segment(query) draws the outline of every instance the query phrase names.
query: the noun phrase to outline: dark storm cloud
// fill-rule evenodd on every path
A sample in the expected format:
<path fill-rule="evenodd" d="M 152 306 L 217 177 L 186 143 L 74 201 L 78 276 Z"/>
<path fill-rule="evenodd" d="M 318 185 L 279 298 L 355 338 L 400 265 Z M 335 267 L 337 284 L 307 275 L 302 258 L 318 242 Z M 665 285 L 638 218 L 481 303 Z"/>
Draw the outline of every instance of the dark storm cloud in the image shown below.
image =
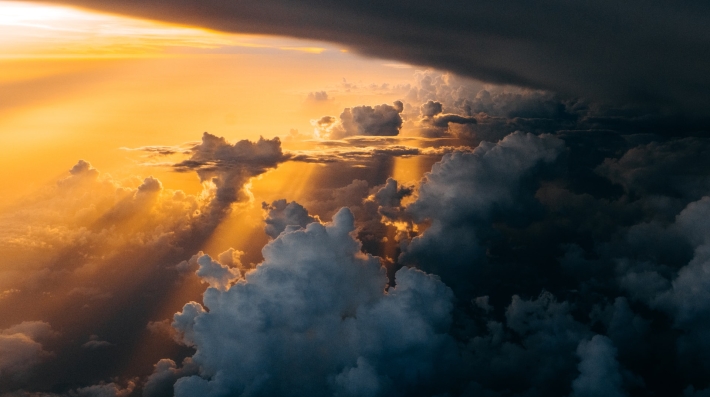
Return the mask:
<path fill-rule="evenodd" d="M 650 195 L 654 194 L 673 197 L 677 196 L 698 199 L 710 192 L 710 179 L 706 172 L 710 167 L 710 143 L 707 139 L 691 138 L 686 138 L 665 143 L 651 142 L 631 149 L 618 159 L 608 159 L 598 166 L 596 171 L 613 182 L 623 186 L 628 193 L 640 196 Z"/>
<path fill-rule="evenodd" d="M 416 71 L 415 76 L 416 83 L 412 85 L 404 98 L 407 105 L 402 117 L 406 120 L 404 129 L 418 129 L 423 136 L 451 136 L 478 141 L 484 140 L 495 142 L 515 131 L 521 131 L 539 134 L 572 131 L 592 131 L 601 133 L 614 132 L 626 134 L 676 136 L 692 135 L 703 136 L 709 131 L 707 123 L 678 116 L 653 106 L 630 103 L 614 104 L 591 100 L 587 97 L 574 97 L 552 92 L 508 86 L 492 86 L 454 75 L 431 71 Z"/>
<path fill-rule="evenodd" d="M 621 397 L 628 395 L 622 389 L 622 378 L 619 369 L 619 365 L 616 359 L 616 349 L 610 339 L 601 335 L 596 335 L 589 341 L 582 341 L 577 349 L 577 353 L 581 360 L 578 366 L 580 373 L 579 377 L 575 379 L 572 385 L 573 390 L 572 397 L 594 397 L 598 396 Z"/>
<path fill-rule="evenodd" d="M 239 2 L 181 0 L 168 3 L 157 1 L 54 0 L 59 2 L 158 19 L 199 25 L 229 31 L 276 34 L 343 43 L 365 54 L 448 70 L 486 81 L 545 89 L 567 95 L 590 97 L 609 103 L 649 103 L 676 113 L 697 116 L 710 116 L 710 57 L 706 50 L 710 45 L 710 6 L 704 1 L 632 1 L 621 4 L 609 0 L 593 2 L 553 0 L 542 5 L 522 0 L 508 2 L 455 0 L 444 3 L 397 0 L 384 4 L 350 0 L 330 3 L 310 0 Z"/>
<path fill-rule="evenodd" d="M 481 276 L 465 277 L 460 275 L 477 273 L 476 264 L 486 249 L 475 242 L 483 239 L 493 218 L 500 214 L 511 217 L 523 217 L 533 210 L 536 203 L 533 198 L 534 191 L 525 182 L 540 164 L 553 162 L 565 148 L 562 140 L 550 135 L 537 137 L 531 134 L 514 133 L 496 144 L 484 142 L 471 153 L 457 152 L 445 155 L 441 162 L 437 163 L 421 184 L 416 201 L 407 207 L 407 212 L 418 222 L 431 221 L 431 226 L 421 235 L 408 242 L 404 250 L 404 261 L 416 264 L 422 268 L 442 276 L 444 281 L 454 286 Z"/>
<path fill-rule="evenodd" d="M 706 376 L 710 368 L 707 358 L 709 346 L 702 336 L 709 331 L 707 298 L 708 236 L 709 191 L 705 186 L 710 170 L 705 166 L 707 138 L 672 139 L 646 136 L 617 139 L 622 135 L 567 132 L 548 137 L 552 150 L 544 163 L 534 136 L 528 134 L 526 144 L 511 144 L 526 136 L 514 133 L 495 145 L 481 144 L 472 154 L 447 155 L 422 182 L 414 202 L 402 208 L 418 222 L 429 221 L 417 237 L 402 239 L 401 265 L 415 265 L 442 277 L 460 299 L 453 333 L 466 342 L 464 365 L 471 395 L 569 395 L 573 396 L 679 394 L 707 388 Z"/>

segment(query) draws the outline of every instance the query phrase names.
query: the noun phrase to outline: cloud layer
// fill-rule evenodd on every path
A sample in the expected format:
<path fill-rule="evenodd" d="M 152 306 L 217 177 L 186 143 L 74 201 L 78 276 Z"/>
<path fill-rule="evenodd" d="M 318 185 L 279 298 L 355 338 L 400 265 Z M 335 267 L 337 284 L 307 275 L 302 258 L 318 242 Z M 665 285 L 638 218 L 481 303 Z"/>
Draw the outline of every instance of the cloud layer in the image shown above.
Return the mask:
<path fill-rule="evenodd" d="M 710 207 L 706 186 L 710 173 L 693 154 L 705 145 L 705 138 L 671 138 L 649 135 L 612 139 L 609 134 L 578 132 L 538 135 L 515 132 L 496 143 L 484 142 L 471 152 L 447 153 L 415 189 L 400 187 L 394 179 L 373 188 L 358 180 L 343 188 L 347 195 L 332 194 L 334 203 L 310 202 L 319 214 L 340 202 L 353 208 L 336 211 L 333 223 L 323 225 L 298 204 L 284 201 L 266 207 L 269 223 L 282 218 L 288 204 L 295 215 L 264 250 L 265 261 L 228 290 L 208 288 L 202 305 L 192 302 L 176 315 L 173 324 L 183 335 L 182 343 L 196 347 L 196 354 L 184 366 L 168 365 L 171 376 L 177 396 L 198 393 L 213 395 L 351 395 L 560 396 L 690 395 L 705 392 L 710 348 L 703 337 L 710 329 L 706 278 L 708 259 L 707 219 Z M 394 264 L 361 252 L 395 252 Z M 396 241 L 396 251 L 390 251 L 389 237 Z M 388 280 L 383 265 L 396 274 Z M 300 363 L 299 372 L 279 370 L 296 366 Z M 353 236 L 378 244 L 360 244 Z"/>
<path fill-rule="evenodd" d="M 332 4 L 309 0 L 276 1 L 271 0 L 254 3 L 184 0 L 167 4 L 157 1 L 54 0 L 58 2 L 229 31 L 275 34 L 342 43 L 365 54 L 443 69 L 494 83 L 511 84 L 549 90 L 566 95 L 588 97 L 607 103 L 644 103 L 666 109 L 675 114 L 704 118 L 709 117 L 710 79 L 706 72 L 710 67 L 710 59 L 705 50 L 710 42 L 710 7 L 702 2 L 657 1 L 652 4 L 638 1 L 619 4 L 613 1 L 589 2 L 554 0 L 541 7 L 523 0 L 508 2 L 503 6 L 496 1 L 450 1 L 445 4 L 399 0 L 381 4 L 367 4 L 352 0 Z"/>
<path fill-rule="evenodd" d="M 196 173 L 205 190 L 199 197 L 168 189 L 154 176 L 119 182 L 80 160 L 61 181 L 0 219 L 1 254 L 12 259 L 2 270 L 0 304 L 5 364 L 2 391 L 56 395 L 177 396 L 207 395 L 468 396 L 590 396 L 703 395 L 710 391 L 709 315 L 710 197 L 709 139 L 699 136 L 677 138 L 668 124 L 650 128 L 651 120 L 671 120 L 644 108 L 613 108 L 545 92 L 509 87 L 487 87 L 446 74 L 422 71 L 399 104 L 349 108 L 353 131 L 368 128 L 376 135 L 319 141 L 309 153 L 283 151 L 279 139 L 230 143 L 209 133 L 187 150 L 188 159 L 171 165 L 172 170 Z M 260 207 L 249 200 L 248 181 L 287 161 L 313 161 L 313 175 L 300 197 L 267 198 Z M 243 228 L 227 225 L 234 247 L 216 256 L 212 236 L 236 204 L 256 210 L 256 238 Z M 390 176 L 408 174 L 403 158 L 416 155 L 409 164 L 430 171 L 414 184 Z M 148 361 L 121 371 L 113 364 L 136 355 Z M 49 330 L 49 324 L 63 332 L 45 340 L 32 330 Z M 263 259 L 242 260 L 263 246 Z M 145 353 L 156 341 L 172 347 Z M 401 146 L 408 139 L 426 148 Z M 401 136 L 412 132 L 441 138 Z M 324 122 L 345 126 L 343 118 Z M 139 355 L 125 346 L 145 348 Z M 22 323 L 37 314 L 38 323 Z M 446 147 L 450 142 L 472 146 Z"/>

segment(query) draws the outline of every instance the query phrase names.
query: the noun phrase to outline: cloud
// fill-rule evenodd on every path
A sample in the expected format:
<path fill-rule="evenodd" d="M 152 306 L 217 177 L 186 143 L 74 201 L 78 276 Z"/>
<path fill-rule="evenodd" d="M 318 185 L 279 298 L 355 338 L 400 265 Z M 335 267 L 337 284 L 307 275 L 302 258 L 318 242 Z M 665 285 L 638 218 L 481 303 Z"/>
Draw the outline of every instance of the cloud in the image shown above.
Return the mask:
<path fill-rule="evenodd" d="M 20 382 L 29 377 L 30 371 L 46 360 L 52 357 L 52 353 L 46 351 L 40 341 L 52 336 L 53 332 L 49 324 L 41 321 L 26 321 L 19 324 L 0 330 L 0 390 L 7 387 L 15 382 Z"/>
<path fill-rule="evenodd" d="M 230 144 L 223 138 L 208 133 L 204 133 L 200 144 L 193 147 L 190 158 L 174 165 L 176 171 L 196 171 L 202 182 L 212 182 L 216 186 L 214 209 L 220 211 L 233 202 L 245 200 L 250 196 L 243 187 L 250 178 L 263 173 L 289 158 L 281 150 L 281 144 L 278 138 L 267 140 L 261 138 L 256 142 L 242 140 L 234 144 Z"/>
<path fill-rule="evenodd" d="M 375 193 L 372 197 L 373 201 L 378 205 L 380 211 L 384 211 L 388 212 L 392 210 L 401 207 L 402 199 L 409 196 L 413 193 L 414 189 L 409 186 L 402 186 L 397 181 L 389 177 L 384 186 L 375 192 Z M 395 216 L 388 216 L 391 218 L 395 218 Z"/>
<path fill-rule="evenodd" d="M 96 335 L 90 335 L 89 340 L 81 346 L 83 349 L 94 350 L 98 350 L 114 346 L 115 345 L 107 341 L 103 341 Z"/>
<path fill-rule="evenodd" d="M 326 116 L 312 122 L 316 129 L 316 133 L 318 137 L 331 139 L 341 139 L 350 136 L 394 136 L 398 135 L 403 122 L 400 114 L 403 110 L 403 103 L 400 101 L 395 101 L 393 106 L 385 104 L 373 106 L 358 106 L 351 108 L 345 108 L 339 117 L 337 122 L 333 116 Z"/>
<path fill-rule="evenodd" d="M 321 219 L 332 218 L 341 208 L 346 207 L 353 211 L 357 212 L 357 208 L 360 207 L 364 199 L 366 199 L 370 192 L 370 187 L 367 181 L 356 179 L 344 186 L 331 189 L 324 189 L 320 191 L 314 191 L 312 199 L 304 203 L 309 212 L 320 215 Z M 356 220 L 360 218 L 356 216 Z"/>
<path fill-rule="evenodd" d="M 426 176 L 419 187 L 417 200 L 407 207 L 406 211 L 418 224 L 428 220 L 432 223 L 427 230 L 404 245 L 401 261 L 417 265 L 443 277 L 444 281 L 456 289 L 458 284 L 469 282 L 469 277 L 460 277 L 464 274 L 477 273 L 484 249 L 476 242 L 485 238 L 490 222 L 499 217 L 511 218 L 525 215 L 535 204 L 533 197 L 535 186 L 528 181 L 534 181 L 534 172 L 541 164 L 553 162 L 563 150 L 564 142 L 553 136 L 535 136 L 531 134 L 514 133 L 496 144 L 482 143 L 471 153 L 455 152 L 444 156 Z"/>
<path fill-rule="evenodd" d="M 535 136 L 531 134 L 515 133 L 495 144 L 484 142 L 470 153 L 456 152 L 445 155 L 441 162 L 436 164 L 420 186 L 418 199 L 407 210 L 422 220 L 429 218 L 453 224 L 462 219 L 489 219 L 497 208 L 508 208 L 519 204 L 520 198 L 518 194 L 523 185 L 520 180 L 539 163 L 554 161 L 564 148 L 563 142 L 554 136 Z"/>
<path fill-rule="evenodd" d="M 147 177 L 140 186 L 138 186 L 136 194 L 148 194 L 152 193 L 159 192 L 163 189 L 162 184 L 159 180 L 151 176 Z"/>
<path fill-rule="evenodd" d="M 472 124 L 477 124 L 477 120 L 475 117 L 453 114 L 443 113 L 443 106 L 440 102 L 429 100 L 420 106 L 421 123 L 424 125 L 423 135 L 428 136 L 443 136 L 449 133 L 448 129 L 450 123 L 463 125 Z"/>
<path fill-rule="evenodd" d="M 622 378 L 619 369 L 619 365 L 616 359 L 616 350 L 609 338 L 601 335 L 596 335 L 589 341 L 582 341 L 577 349 L 577 353 L 580 357 L 581 361 L 578 366 L 580 371 L 580 375 L 572 384 L 573 392 L 570 396 L 577 397 L 599 397 L 603 396 L 614 397 L 622 397 L 626 395 L 621 389 L 622 383 Z"/>
<path fill-rule="evenodd" d="M 706 29 L 710 13 L 707 4 L 697 2 L 680 5 L 671 1 L 656 2 L 639 13 L 637 3 L 621 7 L 611 2 L 593 3 L 554 1 L 541 8 L 524 1 L 510 2 L 503 7 L 492 1 L 475 2 L 455 1 L 443 5 L 424 2 L 395 1 L 385 6 L 366 6 L 354 1 L 344 1 L 334 5 L 304 0 L 285 3 L 272 0 L 255 4 L 183 1 L 169 6 L 157 1 L 116 3 L 103 0 L 54 0 L 58 2 L 229 31 L 275 34 L 341 43 L 365 54 L 415 65 L 426 65 L 491 82 L 518 85 L 553 91 L 572 96 L 587 96 L 611 103 L 648 103 L 685 114 L 707 116 L 710 82 L 705 71 L 709 69 L 710 58 L 703 53 L 710 39 Z"/>
<path fill-rule="evenodd" d="M 414 72 L 415 81 L 404 96 L 407 105 L 403 115 L 405 121 L 403 131 L 415 131 L 424 136 L 443 136 L 448 135 L 475 141 L 483 140 L 496 142 L 512 132 L 521 131 L 538 134 L 571 131 L 612 131 L 628 134 L 658 134 L 668 136 L 703 135 L 708 129 L 707 121 L 697 120 L 660 109 L 656 106 L 631 102 L 612 104 L 582 96 L 573 96 L 547 91 L 529 89 L 511 86 L 492 86 L 451 74 L 429 70 Z"/>
<path fill-rule="evenodd" d="M 404 268 L 397 273 L 397 286 L 386 291 L 387 280 L 378 258 L 362 254 L 359 243 L 351 235 L 354 229 L 354 218 L 350 211 L 343 209 L 337 213 L 330 224 L 311 223 L 304 229 L 283 233 L 263 248 L 264 262 L 225 292 L 210 287 L 204 294 L 205 311 L 198 303 L 190 303 L 176 316 L 173 324 L 197 350 L 190 361 L 199 367 L 199 374 L 180 378 L 175 384 L 175 396 L 247 394 L 254 395 L 378 395 L 389 393 L 408 395 L 437 391 L 436 384 L 446 377 L 450 362 L 455 361 L 454 342 L 446 333 L 451 323 L 452 293 L 437 278 L 414 269 Z"/>
<path fill-rule="evenodd" d="M 29 392 L 25 390 L 18 390 L 1 395 L 4 397 L 128 397 L 135 391 L 138 383 L 138 378 L 126 380 L 124 387 L 114 381 L 109 383 L 103 382 L 89 386 L 73 389 L 60 394 L 49 392 Z"/>
<path fill-rule="evenodd" d="M 69 173 L 76 176 L 79 175 L 87 175 L 98 176 L 98 171 L 90 165 L 91 164 L 84 160 L 80 160 L 70 169 Z"/>
<path fill-rule="evenodd" d="M 115 363 L 135 360 L 148 368 L 167 351 L 175 350 L 168 337 L 150 334 L 151 352 L 137 356 L 132 349 L 145 334 L 146 323 L 157 318 L 154 309 L 171 299 L 176 285 L 199 296 L 201 286 L 196 276 L 188 280 L 172 269 L 185 256 L 185 252 L 196 252 L 209 234 L 203 216 L 213 196 L 191 195 L 164 187 L 158 179 L 133 177 L 120 181 L 95 169 L 86 161 L 80 161 L 55 183 L 45 185 L 13 210 L 0 215 L 0 250 L 5 259 L 0 274 L 0 289 L 9 292 L 1 296 L 0 311 L 5 322 L 1 328 L 30 319 L 42 320 L 33 328 L 14 326 L 0 336 L 7 351 L 1 354 L 0 394 L 23 387 L 32 392 L 51 390 L 73 390 L 116 375 Z M 42 324 L 63 330 L 61 334 L 49 339 L 35 332 Z M 232 252 L 219 258 L 232 268 L 238 256 Z M 216 280 L 221 279 L 217 272 L 207 271 Z M 59 389 L 52 389 L 58 384 L 65 384 Z M 109 348 L 111 344 L 122 348 Z"/>
<path fill-rule="evenodd" d="M 319 221 L 317 217 L 310 216 L 305 208 L 296 202 L 288 202 L 282 199 L 272 202 L 272 204 L 262 203 L 262 208 L 267 212 L 267 216 L 265 220 L 265 232 L 270 238 L 275 238 L 286 230 L 291 231 L 306 227 L 310 223 Z"/>
<path fill-rule="evenodd" d="M 473 117 L 469 117 L 452 114 L 440 114 L 433 117 L 432 122 L 432 126 L 443 128 L 447 128 L 450 123 L 457 124 L 477 124 L 477 119 Z"/>
<path fill-rule="evenodd" d="M 472 334 L 467 340 L 467 344 L 463 349 L 465 374 L 464 379 L 468 384 L 469 395 L 531 395 L 535 396 L 558 395 L 569 395 L 571 391 L 570 385 L 577 375 L 574 367 L 578 360 L 576 352 L 579 343 L 590 336 L 587 327 L 573 318 L 571 314 L 571 305 L 567 302 L 559 302 L 550 292 L 544 292 L 534 299 L 524 299 L 519 296 L 514 295 L 500 317 L 495 315 L 489 310 L 480 309 L 475 312 L 480 325 L 470 324 Z M 465 316 L 460 321 L 469 321 Z"/>
<path fill-rule="evenodd" d="M 428 100 L 426 103 L 422 104 L 420 108 L 421 108 L 420 113 L 424 118 L 431 118 L 443 112 L 443 107 L 441 103 L 433 100 Z"/>
<path fill-rule="evenodd" d="M 143 396 L 148 397 L 170 397 L 174 395 L 173 386 L 178 379 L 183 377 L 196 375 L 198 370 L 197 366 L 193 364 L 190 358 L 186 358 L 182 363 L 182 367 L 178 367 L 174 361 L 169 359 L 163 359 L 155 364 L 153 373 L 147 379 L 143 387 Z"/>
<path fill-rule="evenodd" d="M 125 388 L 114 382 L 108 383 L 103 383 L 89 386 L 70 391 L 68 394 L 71 397 L 129 397 L 137 385 L 135 380 L 129 380 Z"/>
<path fill-rule="evenodd" d="M 131 151 L 138 151 L 147 152 L 149 156 L 168 156 L 176 154 L 190 154 L 192 146 L 193 148 L 195 144 L 186 144 L 179 146 L 145 146 L 133 148 L 121 147 L 120 150 Z"/>
<path fill-rule="evenodd" d="M 686 138 L 665 143 L 653 142 L 635 147 L 629 150 L 620 158 L 609 158 L 599 165 L 596 171 L 624 188 L 628 193 L 641 196 L 651 195 L 682 196 L 697 200 L 710 191 L 710 179 L 704 170 L 710 167 L 710 159 L 707 155 L 710 143 L 707 139 L 693 138 Z"/>
<path fill-rule="evenodd" d="M 420 148 L 400 145 L 392 145 L 380 147 L 352 147 L 348 144 L 325 149 L 289 151 L 290 161 L 294 161 L 310 163 L 358 162 L 371 162 L 373 157 L 402 157 L 425 156 L 440 156 L 447 153 L 471 151 L 471 148 L 467 146 L 444 146 Z"/>
<path fill-rule="evenodd" d="M 664 114 L 604 106 L 551 93 L 510 87 L 487 87 L 446 74 L 423 72 L 403 100 L 400 129 L 433 128 L 447 136 L 438 139 L 375 136 L 319 141 L 314 151 L 285 152 L 272 140 L 232 144 L 211 135 L 195 146 L 180 170 L 203 172 L 207 195 L 193 196 L 171 191 L 151 176 L 121 183 L 79 161 L 70 175 L 6 218 L 0 249 L 21 252 L 1 270 L 22 281 L 2 286 L 4 314 L 22 312 L 32 294 L 50 292 L 91 314 L 92 323 L 77 331 L 61 312 L 55 316 L 77 342 L 69 342 L 59 365 L 81 363 L 86 335 L 98 334 L 122 347 L 137 342 L 112 330 L 143 330 L 158 308 L 177 302 L 161 298 L 178 290 L 180 302 L 198 300 L 199 280 L 208 285 L 202 304 L 190 301 L 169 323 L 154 321 L 148 327 L 167 344 L 172 337 L 182 345 L 142 365 L 158 364 L 144 385 L 146 395 L 172 395 L 173 384 L 182 395 L 433 395 L 467 396 L 704 395 L 710 370 L 708 274 L 710 256 L 708 139 L 701 136 L 674 138 L 668 126 L 647 127 Z M 326 163 L 297 204 L 291 197 L 266 204 L 265 230 L 272 239 L 263 250 L 264 261 L 255 268 L 243 266 L 239 250 L 229 250 L 213 258 L 200 252 L 211 229 L 203 226 L 211 208 L 225 209 L 248 194 L 241 187 L 252 177 L 288 160 Z M 426 167 L 444 155 L 416 186 L 389 178 L 391 156 L 417 156 Z M 133 316 L 99 315 L 120 299 Z M 449 115 L 477 121 L 436 126 L 435 118 Z M 218 189 L 233 182 L 232 197 L 220 203 Z M 87 377 L 64 388 L 72 391 L 97 379 Z M 63 352 L 30 336 L 44 350 Z M 103 329 L 94 329 L 95 317 L 107 322 Z M 342 121 L 331 117 L 321 122 L 330 127 Z M 96 284 L 98 280 L 116 280 L 119 286 Z M 476 147 L 451 147 L 462 142 Z"/>
<path fill-rule="evenodd" d="M 161 268 L 143 284 L 165 293 L 190 281 L 208 284 L 202 303 L 190 302 L 171 321 L 150 323 L 153 338 L 176 339 L 181 353 L 164 354 L 144 384 L 146 396 L 183 395 L 398 395 L 580 396 L 703 393 L 709 367 L 707 287 L 709 199 L 705 188 L 710 169 L 704 166 L 706 139 L 584 130 L 542 134 L 515 132 L 496 142 L 483 141 L 472 150 L 447 153 L 415 187 L 390 178 L 341 178 L 335 162 L 299 203 L 281 199 L 265 206 L 265 228 L 273 239 L 263 248 L 264 261 L 254 268 L 242 265 L 239 251 L 232 249 L 214 257 L 200 253 L 174 267 L 202 245 L 188 245 L 201 218 L 194 212 L 204 211 L 213 196 L 201 200 L 169 191 L 153 178 L 134 179 L 128 187 L 87 167 L 61 181 L 37 209 L 66 208 L 62 222 L 72 225 L 65 238 L 83 255 L 102 241 L 117 241 L 105 262 L 110 268 L 145 257 L 140 270 Z M 378 149 L 396 151 L 400 139 L 370 137 L 361 140 L 325 141 L 323 147 L 348 153 Z M 105 296 L 121 297 L 120 290 L 91 290 L 89 281 L 66 286 L 73 300 L 88 305 L 104 305 Z M 144 256 L 156 246 L 123 242 L 136 231 L 148 241 L 164 235 L 165 257 Z M 75 347 L 78 352 L 87 335 L 97 334 L 121 347 L 131 340 L 94 329 L 82 332 Z M 120 220 L 145 218 L 148 222 L 122 232 Z M 22 285 L 5 299 L 17 303 L 29 287 Z M 81 267 L 90 269 L 93 261 L 77 255 Z M 416 139 L 440 146 L 450 139 Z M 156 317 L 140 318 L 140 331 Z M 199 277 L 178 277 L 195 271 Z M 431 90 L 448 88 L 431 83 Z M 206 161 L 195 169 L 214 166 Z M 451 104 L 442 100 L 442 113 Z M 155 224 L 178 231 L 169 233 Z M 333 216 L 332 224 L 319 222 Z"/>
<path fill-rule="evenodd" d="M 331 100 L 331 99 L 326 91 L 316 91 L 314 92 L 310 92 L 307 97 L 308 102 L 309 101 L 316 102 L 322 102 L 326 101 Z"/>
<path fill-rule="evenodd" d="M 205 255 L 198 259 L 199 268 L 196 273 L 203 281 L 209 284 L 211 288 L 215 288 L 221 290 L 226 290 L 232 282 L 236 281 L 241 275 L 239 269 L 227 266 L 212 260 L 209 256 Z"/>
<path fill-rule="evenodd" d="M 207 283 L 210 287 L 225 290 L 235 281 L 239 279 L 247 268 L 242 264 L 240 258 L 245 253 L 231 248 L 218 255 L 218 261 L 211 260 L 212 258 L 200 251 L 188 260 L 182 261 L 174 267 L 181 274 L 193 273 L 197 275 L 203 283 Z M 162 326 L 158 323 L 149 323 L 149 327 L 158 332 L 163 332 Z"/>

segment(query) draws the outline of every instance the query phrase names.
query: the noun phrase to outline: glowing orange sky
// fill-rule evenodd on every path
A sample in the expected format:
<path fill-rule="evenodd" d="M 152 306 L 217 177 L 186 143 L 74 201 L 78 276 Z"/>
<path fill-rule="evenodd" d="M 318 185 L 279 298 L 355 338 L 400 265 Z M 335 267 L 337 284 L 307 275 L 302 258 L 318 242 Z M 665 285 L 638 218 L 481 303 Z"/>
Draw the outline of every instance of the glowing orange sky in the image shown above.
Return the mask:
<path fill-rule="evenodd" d="M 137 166 L 143 159 L 119 148 L 161 144 L 176 144 L 198 140 L 204 130 L 231 140 L 288 135 L 292 128 L 309 134 L 312 130 L 310 120 L 328 114 L 337 116 L 346 106 L 392 102 L 399 95 L 391 90 L 370 89 L 370 85 L 408 83 L 414 69 L 387 61 L 360 58 L 334 46 L 285 38 L 226 34 L 194 28 L 83 11 L 78 9 L 37 4 L 0 1 L 0 108 L 0 167 L 14 171 L 4 175 L 0 191 L 1 207 L 55 179 L 81 158 L 118 178 L 151 174 L 158 176 L 169 188 L 198 189 L 194 175 L 168 173 L 164 170 Z M 308 93 L 323 90 L 329 93 L 329 101 L 307 101 Z"/>
<path fill-rule="evenodd" d="M 127 149 L 153 145 L 178 145 L 199 140 L 204 130 L 231 141 L 283 136 L 283 146 L 302 149 L 310 144 L 290 141 L 287 137 L 295 131 L 309 136 L 314 130 L 312 121 L 326 115 L 338 116 L 346 106 L 388 104 L 406 94 L 406 85 L 413 82 L 414 68 L 389 61 L 364 58 L 332 45 L 277 37 L 227 34 L 194 28 L 85 11 L 79 9 L 38 4 L 0 1 L 0 136 L 0 168 L 5 169 L 0 186 L 0 216 L 10 216 L 38 192 L 57 183 L 79 159 L 87 160 L 111 181 L 135 189 L 147 175 L 155 175 L 169 192 L 178 189 L 197 196 L 202 188 L 195 173 L 176 173 L 166 166 L 147 165 L 175 160 L 151 157 L 144 152 Z M 214 254 L 233 246 L 240 249 L 250 245 L 256 253 L 264 243 L 261 202 L 285 198 L 298 201 L 310 188 L 323 165 L 288 162 L 252 181 L 256 201 L 238 207 L 202 249 Z M 417 180 L 431 166 L 417 158 L 396 158 L 390 174 L 404 182 Z M 328 100 L 314 100 L 309 93 L 326 91 Z"/>

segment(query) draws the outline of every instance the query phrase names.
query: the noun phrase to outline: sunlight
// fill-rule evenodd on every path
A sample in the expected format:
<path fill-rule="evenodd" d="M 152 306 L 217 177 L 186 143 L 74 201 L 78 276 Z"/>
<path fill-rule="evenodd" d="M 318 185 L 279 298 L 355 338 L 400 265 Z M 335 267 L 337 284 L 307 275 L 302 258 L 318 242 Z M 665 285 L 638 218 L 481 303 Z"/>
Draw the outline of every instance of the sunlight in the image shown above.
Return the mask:
<path fill-rule="evenodd" d="M 312 176 L 316 168 L 322 167 L 318 164 L 284 163 L 277 168 L 255 178 L 249 182 L 251 193 L 260 200 L 258 201 L 234 204 L 232 212 L 223 220 L 203 246 L 204 251 L 214 256 L 230 248 L 245 251 L 245 263 L 260 260 L 260 249 L 255 250 L 251 247 L 262 247 L 267 239 L 264 231 L 262 201 L 269 204 L 275 200 L 284 199 L 291 201 L 298 201 L 304 198 L 306 192 L 313 188 Z"/>
<path fill-rule="evenodd" d="M 86 11 L 75 8 L 24 2 L 0 1 L 0 46 L 0 58 L 12 59 L 20 58 L 111 58 L 152 57 L 228 49 L 229 53 L 239 49 L 269 49 L 277 51 L 295 51 L 317 54 L 324 53 L 328 49 L 321 46 L 305 46 L 298 40 L 242 34 L 229 34 L 202 29 L 152 21 Z"/>

